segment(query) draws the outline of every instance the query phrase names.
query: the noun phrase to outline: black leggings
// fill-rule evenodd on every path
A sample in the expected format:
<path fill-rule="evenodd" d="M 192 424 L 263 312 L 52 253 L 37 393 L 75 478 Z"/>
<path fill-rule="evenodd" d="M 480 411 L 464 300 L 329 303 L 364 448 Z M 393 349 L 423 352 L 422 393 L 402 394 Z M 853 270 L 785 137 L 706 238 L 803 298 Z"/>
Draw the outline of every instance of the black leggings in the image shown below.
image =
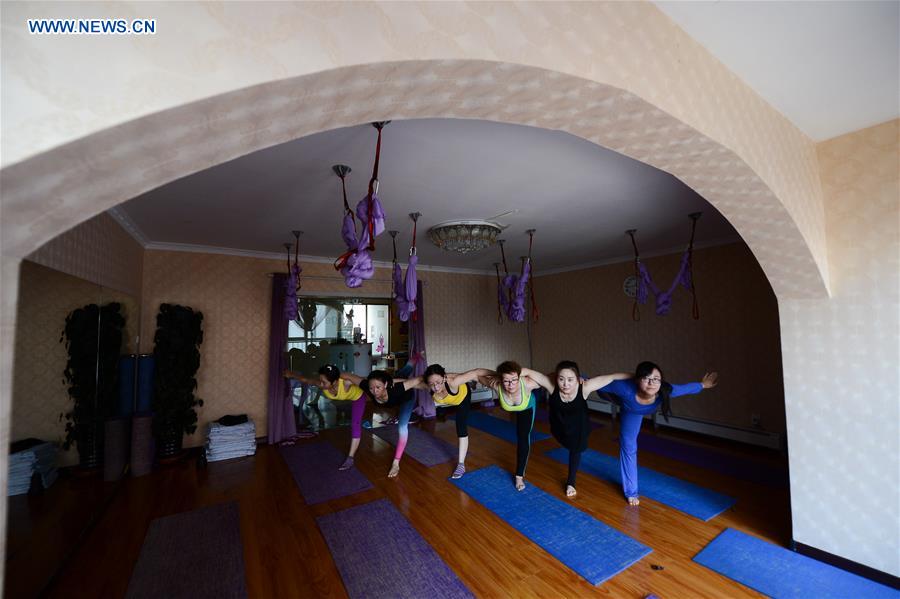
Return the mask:
<path fill-rule="evenodd" d="M 535 414 L 534 407 L 526 410 L 520 411 L 515 413 L 516 420 L 517 442 L 517 453 L 516 476 L 522 477 L 524 476 L 530 452 L 531 442 L 531 433 L 533 426 Z"/>
<path fill-rule="evenodd" d="M 577 450 L 569 449 L 569 465 L 568 476 L 566 484 L 575 487 L 576 477 L 580 463 L 582 454 L 582 450 Z"/>
<path fill-rule="evenodd" d="M 468 394 L 465 398 L 457 407 L 455 416 L 457 437 L 468 437 L 467 428 L 467 422 L 471 406 L 470 396 Z"/>

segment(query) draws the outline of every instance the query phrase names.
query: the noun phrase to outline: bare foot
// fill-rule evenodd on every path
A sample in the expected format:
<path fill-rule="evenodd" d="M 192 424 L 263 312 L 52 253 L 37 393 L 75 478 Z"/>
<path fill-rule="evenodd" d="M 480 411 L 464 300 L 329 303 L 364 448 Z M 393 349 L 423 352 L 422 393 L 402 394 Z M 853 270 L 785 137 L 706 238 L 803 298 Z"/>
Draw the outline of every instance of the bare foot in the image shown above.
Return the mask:
<path fill-rule="evenodd" d="M 392 478 L 397 477 L 400 471 L 400 467 L 399 464 L 392 464 L 387 477 Z"/>
<path fill-rule="evenodd" d="M 567 485 L 566 490 L 566 496 L 570 498 L 574 498 L 576 496 L 577 492 L 574 486 L 571 485 Z"/>
<path fill-rule="evenodd" d="M 517 491 L 523 491 L 525 488 L 525 484 L 522 476 L 516 476 L 515 479 L 515 487 Z"/>
<path fill-rule="evenodd" d="M 640 502 L 638 497 L 628 497 L 627 500 L 629 505 L 632 506 L 637 506 L 641 503 Z"/>

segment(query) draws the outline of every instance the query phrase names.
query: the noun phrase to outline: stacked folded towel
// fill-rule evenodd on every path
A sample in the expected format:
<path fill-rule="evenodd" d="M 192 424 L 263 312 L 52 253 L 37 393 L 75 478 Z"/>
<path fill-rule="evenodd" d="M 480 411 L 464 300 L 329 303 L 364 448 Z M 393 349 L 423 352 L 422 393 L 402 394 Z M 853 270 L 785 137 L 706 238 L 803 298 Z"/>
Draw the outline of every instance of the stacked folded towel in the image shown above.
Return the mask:
<path fill-rule="evenodd" d="M 210 462 L 253 455 L 256 449 L 255 426 L 252 420 L 247 419 L 243 422 L 229 426 L 221 423 L 224 418 L 218 422 L 213 422 L 209 424 L 208 436 L 206 446 L 206 459 Z"/>
<path fill-rule="evenodd" d="M 43 488 L 49 488 L 55 481 L 58 475 L 56 467 L 57 459 L 57 447 L 51 443 L 34 440 L 30 440 L 23 444 L 25 448 L 15 451 L 22 446 L 18 442 L 12 446 L 14 452 L 9 455 L 8 496 L 28 493 L 33 475 L 36 471 L 40 475 Z"/>

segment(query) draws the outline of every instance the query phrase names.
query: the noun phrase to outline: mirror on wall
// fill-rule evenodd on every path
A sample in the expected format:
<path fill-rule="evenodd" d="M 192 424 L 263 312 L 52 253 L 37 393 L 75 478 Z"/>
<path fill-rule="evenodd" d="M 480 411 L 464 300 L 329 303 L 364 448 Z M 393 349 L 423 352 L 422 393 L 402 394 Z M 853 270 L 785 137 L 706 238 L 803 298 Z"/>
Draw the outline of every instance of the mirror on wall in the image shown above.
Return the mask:
<path fill-rule="evenodd" d="M 125 461 L 115 477 L 104 476 L 105 452 L 127 452 L 129 441 L 127 427 L 123 425 L 117 441 L 109 444 L 108 423 L 117 419 L 122 421 L 119 378 L 122 355 L 136 352 L 140 305 L 137 297 L 26 260 L 21 263 L 17 313 L 11 413 L 5 596 L 37 596 L 63 562 L 86 527 L 106 505 L 117 483 L 107 479 L 121 476 Z"/>

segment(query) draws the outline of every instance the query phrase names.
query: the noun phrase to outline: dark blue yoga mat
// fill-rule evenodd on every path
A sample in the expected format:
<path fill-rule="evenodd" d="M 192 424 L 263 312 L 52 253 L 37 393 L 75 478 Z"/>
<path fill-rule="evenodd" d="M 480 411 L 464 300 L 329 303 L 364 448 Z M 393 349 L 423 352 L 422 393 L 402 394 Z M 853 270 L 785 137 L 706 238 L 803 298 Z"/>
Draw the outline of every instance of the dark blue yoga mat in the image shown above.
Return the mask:
<path fill-rule="evenodd" d="M 469 598 L 473 596 L 456 575 L 409 522 L 387 499 L 378 500 L 317 518 L 318 525 L 330 549 L 350 599 L 363 598 Z"/>
<path fill-rule="evenodd" d="M 734 498 L 699 486 L 692 483 L 639 466 L 638 475 L 640 494 L 700 519 L 706 521 L 718 515 L 730 507 L 736 502 Z M 618 458 L 602 454 L 589 448 L 583 454 L 579 470 L 614 483 L 621 486 L 621 476 Z M 568 449 L 558 448 L 545 453 L 550 457 L 564 464 L 568 464 Z"/>
<path fill-rule="evenodd" d="M 247 594 L 240 528 L 238 503 L 231 502 L 211 506 L 153 520 L 150 524 L 131 578 L 126 595 L 127 599 L 149 599 L 182 597 L 220 599 L 245 599 Z"/>
<path fill-rule="evenodd" d="M 404 452 L 404 456 L 409 456 L 425 466 L 432 466 L 449 462 L 458 459 L 457 448 L 443 440 L 415 427 L 410 427 L 407 445 Z M 371 433 L 396 447 L 399 439 L 399 429 L 397 425 L 370 428 Z"/>
<path fill-rule="evenodd" d="M 650 548 L 599 521 L 569 504 L 530 484 L 521 492 L 515 490 L 511 475 L 495 465 L 471 472 L 452 482 L 514 528 L 592 584 L 597 585 L 624 570 L 651 552 Z"/>
<path fill-rule="evenodd" d="M 740 479 L 777 488 L 786 488 L 789 484 L 788 473 L 786 467 L 764 463 L 721 453 L 705 448 L 654 435 L 641 434 L 639 443 L 640 449 L 656 453 L 678 461 L 684 462 Z"/>
<path fill-rule="evenodd" d="M 883 598 L 898 599 L 900 592 L 875 582 L 767 542 L 729 527 L 721 533 L 693 558 L 695 562 L 764 594 L 775 598 L 822 599 L 847 599 L 854 598 L 879 599 Z"/>
<path fill-rule="evenodd" d="M 345 458 L 344 454 L 325 442 L 312 442 L 288 446 L 280 446 L 279 451 L 287 464 L 307 504 L 314 504 L 349 495 L 373 488 L 371 482 L 354 467 L 344 471 L 337 470 Z"/>
<path fill-rule="evenodd" d="M 476 411 L 470 411 L 468 418 L 468 425 L 482 431 L 514 444 L 517 444 L 516 426 L 513 422 Z M 531 430 L 531 441 L 534 442 L 548 439 L 549 435 L 536 430 Z"/>

